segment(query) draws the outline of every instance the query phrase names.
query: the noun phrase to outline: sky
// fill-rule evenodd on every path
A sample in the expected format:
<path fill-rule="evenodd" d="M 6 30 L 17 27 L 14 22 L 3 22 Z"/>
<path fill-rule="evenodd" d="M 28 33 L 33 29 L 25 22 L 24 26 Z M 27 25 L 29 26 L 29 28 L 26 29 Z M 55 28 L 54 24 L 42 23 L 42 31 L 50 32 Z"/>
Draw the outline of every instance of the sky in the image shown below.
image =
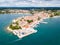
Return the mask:
<path fill-rule="evenodd" d="M 0 0 L 0 7 L 60 7 L 60 1 L 58 0 Z"/>

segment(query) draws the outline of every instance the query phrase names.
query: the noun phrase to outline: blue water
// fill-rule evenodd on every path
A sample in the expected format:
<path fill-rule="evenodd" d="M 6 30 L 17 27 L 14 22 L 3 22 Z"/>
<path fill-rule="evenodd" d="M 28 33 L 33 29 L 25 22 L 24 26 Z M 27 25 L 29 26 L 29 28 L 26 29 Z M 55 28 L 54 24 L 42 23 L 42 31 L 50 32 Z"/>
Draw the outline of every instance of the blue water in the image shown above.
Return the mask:
<path fill-rule="evenodd" d="M 0 14 L 0 45 L 60 45 L 60 17 L 58 18 L 50 18 L 43 21 L 49 22 L 46 24 L 40 23 L 37 27 L 33 28 L 39 31 L 38 32 L 34 34 L 32 34 L 28 36 L 21 39 L 20 39 L 12 33 L 7 30 L 6 31 L 6 27 L 10 24 L 12 20 L 18 17 L 25 16 L 22 14 L 18 14 L 20 15 L 14 14 L 15 15 L 5 14 Z"/>
<path fill-rule="evenodd" d="M 0 10 L 7 9 L 19 9 L 26 10 L 37 9 L 41 9 L 52 10 L 60 10 L 60 7 L 0 7 Z"/>

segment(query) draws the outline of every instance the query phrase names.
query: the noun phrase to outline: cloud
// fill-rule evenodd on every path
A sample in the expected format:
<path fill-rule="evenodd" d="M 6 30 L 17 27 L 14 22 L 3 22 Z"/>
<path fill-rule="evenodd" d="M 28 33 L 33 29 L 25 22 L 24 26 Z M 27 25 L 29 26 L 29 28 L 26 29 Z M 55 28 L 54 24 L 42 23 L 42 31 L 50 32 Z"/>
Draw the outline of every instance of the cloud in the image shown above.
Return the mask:
<path fill-rule="evenodd" d="M 60 7 L 60 1 L 58 0 L 59 1 L 55 0 L 1 0 L 0 3 L 0 7 Z"/>

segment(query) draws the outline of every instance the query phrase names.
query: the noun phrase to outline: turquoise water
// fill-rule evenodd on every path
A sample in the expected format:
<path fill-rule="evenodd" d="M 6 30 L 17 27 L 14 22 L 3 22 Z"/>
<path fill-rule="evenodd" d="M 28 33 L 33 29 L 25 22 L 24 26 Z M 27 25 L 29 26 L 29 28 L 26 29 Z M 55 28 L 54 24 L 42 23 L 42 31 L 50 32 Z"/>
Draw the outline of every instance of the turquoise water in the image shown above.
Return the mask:
<path fill-rule="evenodd" d="M 12 19 L 23 16 L 25 15 L 19 14 L 21 15 L 13 14 L 15 15 L 5 14 L 0 14 L 0 45 L 60 45 L 60 17 L 58 18 L 50 18 L 43 21 L 49 22 L 46 24 L 40 23 L 37 27 L 33 28 L 39 31 L 38 32 L 34 34 L 32 34 L 28 36 L 21 39 L 20 39 L 12 33 L 7 30 L 6 29 L 7 26 L 11 23 Z"/>

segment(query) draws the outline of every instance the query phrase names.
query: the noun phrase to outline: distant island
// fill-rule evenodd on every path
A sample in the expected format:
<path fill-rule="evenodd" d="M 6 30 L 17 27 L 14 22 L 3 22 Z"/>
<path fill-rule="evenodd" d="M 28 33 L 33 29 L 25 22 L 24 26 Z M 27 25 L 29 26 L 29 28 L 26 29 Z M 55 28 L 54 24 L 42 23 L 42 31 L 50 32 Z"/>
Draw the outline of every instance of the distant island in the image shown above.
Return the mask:
<path fill-rule="evenodd" d="M 30 16 L 19 17 L 16 19 L 12 20 L 12 23 L 6 28 L 11 31 L 20 38 L 22 38 L 33 33 L 36 33 L 37 31 L 38 30 L 34 30 L 34 27 L 41 22 L 45 23 L 44 22 L 44 18 L 45 19 L 56 16 L 60 16 L 60 10 L 50 10 L 38 9 L 34 9 L 30 10 L 10 10 L 7 12 L 8 14 L 9 12 L 10 11 L 11 13 L 17 13 L 15 12 L 24 13 L 28 12 L 27 13 L 33 14 Z M 12 11 L 13 11 L 14 12 L 12 12 Z M 20 11 L 21 11 L 22 12 L 20 12 Z M 26 11 L 26 12 L 25 12 L 25 11 Z"/>

